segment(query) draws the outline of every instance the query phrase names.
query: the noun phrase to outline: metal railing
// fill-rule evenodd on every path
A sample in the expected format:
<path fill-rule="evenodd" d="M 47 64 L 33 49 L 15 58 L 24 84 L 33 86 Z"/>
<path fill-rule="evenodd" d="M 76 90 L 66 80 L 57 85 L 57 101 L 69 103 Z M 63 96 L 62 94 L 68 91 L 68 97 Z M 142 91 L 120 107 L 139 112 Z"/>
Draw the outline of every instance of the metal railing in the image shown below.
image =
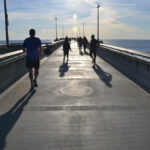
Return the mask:
<path fill-rule="evenodd" d="M 141 60 L 146 61 L 150 63 L 150 54 L 142 52 L 137 51 L 135 50 L 123 48 L 110 45 L 102 44 L 99 46 L 102 48 L 108 49 L 115 52 L 120 53 L 124 55 L 125 55 L 136 58 Z"/>

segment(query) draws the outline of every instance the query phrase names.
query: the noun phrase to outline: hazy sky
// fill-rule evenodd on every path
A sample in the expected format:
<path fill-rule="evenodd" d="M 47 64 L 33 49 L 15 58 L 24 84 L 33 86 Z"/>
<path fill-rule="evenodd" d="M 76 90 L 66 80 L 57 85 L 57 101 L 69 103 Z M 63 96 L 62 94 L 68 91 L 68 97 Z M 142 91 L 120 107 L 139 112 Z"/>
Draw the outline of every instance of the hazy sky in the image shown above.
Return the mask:
<path fill-rule="evenodd" d="M 28 36 L 28 30 L 31 28 L 35 28 L 38 36 L 42 39 L 54 39 L 55 35 L 55 17 L 59 18 L 58 19 L 58 37 L 63 37 L 63 32 L 62 28 L 64 25 L 65 31 L 65 35 L 78 35 L 82 35 L 82 27 L 83 21 L 85 24 L 85 33 L 89 38 L 91 34 L 96 34 L 97 26 L 97 11 L 96 6 L 99 1 L 101 6 L 100 11 L 100 38 L 103 39 L 150 39 L 150 0 L 105 0 L 101 1 L 93 0 L 7 0 L 8 11 L 9 17 L 9 32 L 11 40 L 22 39 Z M 4 40 L 5 38 L 4 13 L 3 6 L 3 0 L 0 0 L 0 40 Z"/>

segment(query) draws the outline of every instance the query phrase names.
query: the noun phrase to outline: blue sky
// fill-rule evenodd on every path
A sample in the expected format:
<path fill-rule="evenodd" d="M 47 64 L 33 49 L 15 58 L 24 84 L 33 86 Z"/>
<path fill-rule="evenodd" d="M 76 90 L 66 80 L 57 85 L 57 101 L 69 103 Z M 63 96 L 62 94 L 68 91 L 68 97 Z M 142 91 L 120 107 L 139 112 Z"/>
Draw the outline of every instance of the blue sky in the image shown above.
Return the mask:
<path fill-rule="evenodd" d="M 85 24 L 85 32 L 87 37 L 90 37 L 91 34 L 96 34 L 96 25 L 97 13 L 96 6 L 99 1 L 101 5 L 100 12 L 100 37 L 103 39 L 150 39 L 150 0 L 143 0 L 145 1 L 137 0 L 105 0 L 101 1 L 95 0 L 37 0 L 7 0 L 8 11 L 9 17 L 9 35 L 11 40 L 23 39 L 28 36 L 28 30 L 31 28 L 35 28 L 38 36 L 42 39 L 54 39 L 55 35 L 55 22 L 54 18 L 58 16 L 58 36 L 62 38 L 63 32 L 62 28 L 64 25 L 65 31 L 65 35 L 82 35 L 82 27 L 83 21 Z M 0 40 L 5 40 L 5 32 L 3 6 L 3 0 L 0 0 Z M 77 32 L 73 31 L 73 25 L 79 30 Z"/>

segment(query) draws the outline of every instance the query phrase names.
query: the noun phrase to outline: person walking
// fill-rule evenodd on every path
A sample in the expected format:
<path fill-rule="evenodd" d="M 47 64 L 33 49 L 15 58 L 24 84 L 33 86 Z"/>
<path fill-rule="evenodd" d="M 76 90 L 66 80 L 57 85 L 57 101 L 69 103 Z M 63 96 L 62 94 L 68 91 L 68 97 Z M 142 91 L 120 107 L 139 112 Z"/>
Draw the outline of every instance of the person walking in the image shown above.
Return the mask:
<path fill-rule="evenodd" d="M 86 53 L 86 50 L 88 41 L 86 37 L 83 38 L 83 43 L 84 53 Z"/>
<path fill-rule="evenodd" d="M 93 60 L 91 61 L 94 63 L 96 63 L 96 52 L 97 54 L 98 41 L 96 40 L 94 35 L 92 35 L 91 38 L 91 43 L 90 52 L 90 56 L 91 56 Z M 94 55 L 94 56 L 93 57 L 93 55 Z"/>
<path fill-rule="evenodd" d="M 66 37 L 64 42 L 63 45 L 64 56 L 63 61 L 65 61 L 65 57 L 67 56 L 67 62 L 69 59 L 69 49 L 71 52 L 70 42 L 69 44 L 68 37 Z"/>
<path fill-rule="evenodd" d="M 78 41 L 79 49 L 80 54 L 81 53 L 82 47 L 82 39 L 83 38 L 79 37 Z"/>
<path fill-rule="evenodd" d="M 39 51 L 41 55 L 42 54 L 42 50 L 41 41 L 39 38 L 35 37 L 36 31 L 34 29 L 30 29 L 29 33 L 30 37 L 25 39 L 23 45 L 23 51 L 27 53 L 26 62 L 26 67 L 28 68 L 29 72 L 29 77 L 31 85 L 31 90 L 35 89 L 34 88 L 34 87 L 38 87 L 37 79 L 39 72 L 40 62 Z"/>

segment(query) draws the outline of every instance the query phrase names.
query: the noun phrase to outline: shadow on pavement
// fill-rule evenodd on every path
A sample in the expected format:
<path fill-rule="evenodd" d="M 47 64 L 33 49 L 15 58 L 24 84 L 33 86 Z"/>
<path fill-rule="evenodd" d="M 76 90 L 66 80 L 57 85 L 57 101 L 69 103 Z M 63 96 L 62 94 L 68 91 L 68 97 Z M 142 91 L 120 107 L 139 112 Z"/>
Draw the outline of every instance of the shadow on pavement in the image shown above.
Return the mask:
<path fill-rule="evenodd" d="M 60 77 L 64 77 L 66 72 L 68 72 L 68 71 L 70 67 L 69 65 L 68 67 L 68 62 L 64 62 L 62 63 L 64 64 L 60 65 L 59 70 L 59 75 Z"/>
<path fill-rule="evenodd" d="M 100 66 L 96 64 L 92 66 L 93 70 L 96 72 L 100 79 L 104 82 L 107 87 L 112 88 L 112 84 L 110 83 L 112 79 L 112 75 L 108 73 L 103 71 L 100 67 Z"/>
<path fill-rule="evenodd" d="M 6 140 L 7 136 L 12 129 L 15 124 L 21 115 L 23 111 L 25 106 L 29 103 L 29 101 L 36 91 L 37 90 L 32 90 L 34 91 L 30 91 L 21 98 L 9 111 L 4 114 L 0 116 L 0 150 L 3 150 L 5 148 L 6 144 Z"/>

